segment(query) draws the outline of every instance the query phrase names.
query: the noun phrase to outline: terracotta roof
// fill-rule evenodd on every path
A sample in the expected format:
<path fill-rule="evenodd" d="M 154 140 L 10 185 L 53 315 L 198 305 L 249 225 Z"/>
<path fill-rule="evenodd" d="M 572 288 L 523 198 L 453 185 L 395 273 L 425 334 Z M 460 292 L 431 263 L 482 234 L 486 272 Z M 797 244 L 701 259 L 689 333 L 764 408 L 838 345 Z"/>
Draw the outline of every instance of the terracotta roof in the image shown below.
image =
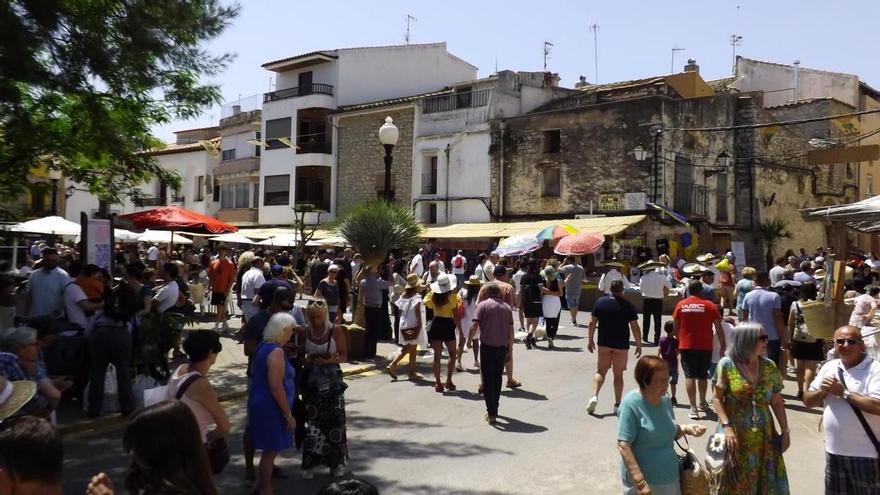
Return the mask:
<path fill-rule="evenodd" d="M 577 90 L 584 92 L 591 92 L 604 91 L 632 87 L 642 86 L 664 81 L 664 76 L 653 76 L 653 77 L 638 79 L 613 82 L 596 85 L 594 84 L 577 88 Z"/>
<path fill-rule="evenodd" d="M 737 56 L 737 60 L 741 59 L 754 62 L 781 67 L 785 67 L 788 68 L 793 69 L 796 67 L 794 65 L 775 62 L 771 62 L 762 60 L 749 58 L 741 56 Z M 852 76 L 856 76 L 858 75 L 843 72 L 823 70 L 819 69 L 810 68 L 801 66 L 799 70 L 832 74 L 841 75 Z"/>
<path fill-rule="evenodd" d="M 836 102 L 851 108 L 856 109 L 853 105 L 833 97 L 818 97 L 816 98 L 802 98 L 795 102 L 789 102 L 784 104 L 767 107 L 765 108 L 769 109 L 782 108 L 787 107 L 791 107 L 800 105 L 809 104 L 822 101 L 831 101 Z"/>
<path fill-rule="evenodd" d="M 352 47 L 324 50 L 318 50 L 284 58 L 265 63 L 260 67 L 265 67 L 276 64 L 291 61 L 299 58 L 303 58 L 316 55 L 322 55 L 334 58 L 338 58 L 336 52 L 343 51 L 365 49 L 379 49 L 388 48 L 411 47 L 442 46 L 446 44 L 443 42 L 432 43 L 401 45 L 368 46 L 356 47 Z"/>
<path fill-rule="evenodd" d="M 716 92 L 723 91 L 735 90 L 737 89 L 728 87 L 739 78 L 736 76 L 728 76 L 730 77 L 721 78 L 713 80 L 706 81 L 707 84 L 713 88 Z"/>
<path fill-rule="evenodd" d="M 168 144 L 165 148 L 150 150 L 141 153 L 150 156 L 157 156 L 192 152 L 207 151 L 204 146 L 198 142 L 194 143 L 184 144 Z M 217 137 L 207 141 L 219 145 L 221 138 Z"/>
<path fill-rule="evenodd" d="M 340 107 L 336 113 L 375 108 L 414 102 L 426 97 L 453 93 L 451 89 L 445 89 L 443 90 L 437 91 L 383 100 L 358 104 L 349 105 Z"/>

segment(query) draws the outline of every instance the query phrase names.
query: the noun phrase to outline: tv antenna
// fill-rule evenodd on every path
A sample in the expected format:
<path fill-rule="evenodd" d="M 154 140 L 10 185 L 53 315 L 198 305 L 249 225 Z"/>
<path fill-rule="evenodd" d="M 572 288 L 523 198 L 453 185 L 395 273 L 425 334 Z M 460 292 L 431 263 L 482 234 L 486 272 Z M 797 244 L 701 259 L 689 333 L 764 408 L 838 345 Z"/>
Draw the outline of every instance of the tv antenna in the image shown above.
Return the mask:
<path fill-rule="evenodd" d="M 735 77 L 737 73 L 736 60 L 736 47 L 742 45 L 743 37 L 739 35 L 733 34 L 730 37 L 729 42 L 732 47 L 732 73 Z"/>
<path fill-rule="evenodd" d="M 548 68 L 548 62 L 551 50 L 554 44 L 545 40 L 543 48 L 543 69 L 545 73 Z"/>
<path fill-rule="evenodd" d="M 672 46 L 674 47 L 671 50 L 671 67 L 670 74 L 674 74 L 675 72 L 675 65 L 674 63 L 676 52 L 686 50 L 686 48 L 680 48 L 676 46 Z"/>
<path fill-rule="evenodd" d="M 405 42 L 408 46 L 410 44 L 411 36 L 410 37 L 411 27 L 411 22 L 419 20 L 413 16 L 409 14 L 407 14 L 406 19 L 406 25 Z"/>
<path fill-rule="evenodd" d="M 595 84 L 599 85 L 598 70 L 598 32 L 600 28 L 598 24 L 594 22 L 589 29 L 593 31 L 594 43 L 594 63 L 595 73 L 594 71 Z"/>

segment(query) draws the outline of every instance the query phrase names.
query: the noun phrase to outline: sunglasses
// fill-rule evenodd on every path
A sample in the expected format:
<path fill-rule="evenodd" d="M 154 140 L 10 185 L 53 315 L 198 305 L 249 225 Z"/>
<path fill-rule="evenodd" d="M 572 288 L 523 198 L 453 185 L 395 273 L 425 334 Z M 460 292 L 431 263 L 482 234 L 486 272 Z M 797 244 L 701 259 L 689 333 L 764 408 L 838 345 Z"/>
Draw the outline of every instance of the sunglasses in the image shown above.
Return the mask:
<path fill-rule="evenodd" d="M 860 338 L 836 338 L 838 339 L 834 339 L 835 344 L 841 346 L 845 345 L 846 344 L 853 346 L 858 344 L 862 341 L 861 340 Z"/>
<path fill-rule="evenodd" d="M 770 341 L 769 340 L 769 336 L 765 334 L 766 335 L 762 335 L 758 337 L 759 341 L 766 342 Z"/>
<path fill-rule="evenodd" d="M 313 307 L 320 308 L 318 309 L 326 308 L 327 306 L 326 302 L 323 300 L 318 299 L 320 300 L 314 300 L 308 303 L 308 306 Z"/>

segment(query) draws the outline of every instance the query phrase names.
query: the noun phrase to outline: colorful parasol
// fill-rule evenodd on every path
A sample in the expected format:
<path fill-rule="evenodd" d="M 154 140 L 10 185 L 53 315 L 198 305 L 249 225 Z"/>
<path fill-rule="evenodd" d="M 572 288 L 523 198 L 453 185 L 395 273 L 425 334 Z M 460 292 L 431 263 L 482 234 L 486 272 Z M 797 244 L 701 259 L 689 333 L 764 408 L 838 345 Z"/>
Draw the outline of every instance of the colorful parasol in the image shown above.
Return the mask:
<path fill-rule="evenodd" d="M 561 238 L 555 247 L 554 252 L 561 255 L 584 255 L 593 253 L 603 245 L 605 238 L 603 234 L 587 232 L 582 232 Z"/>
<path fill-rule="evenodd" d="M 529 235 L 514 235 L 502 240 L 494 251 L 498 253 L 498 255 L 503 257 L 508 256 L 518 256 L 536 251 L 541 247 L 543 241 Z"/>
<path fill-rule="evenodd" d="M 558 241 L 560 239 L 569 235 L 578 233 L 577 229 L 569 225 L 559 224 L 551 225 L 541 230 L 536 236 L 537 239 L 544 240 Z"/>

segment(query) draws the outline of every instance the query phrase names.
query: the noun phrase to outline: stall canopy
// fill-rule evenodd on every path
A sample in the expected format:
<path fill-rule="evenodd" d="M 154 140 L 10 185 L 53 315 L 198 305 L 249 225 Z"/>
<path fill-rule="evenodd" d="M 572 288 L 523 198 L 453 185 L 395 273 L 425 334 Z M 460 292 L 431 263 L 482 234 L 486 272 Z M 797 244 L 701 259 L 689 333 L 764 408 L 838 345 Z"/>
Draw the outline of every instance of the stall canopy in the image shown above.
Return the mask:
<path fill-rule="evenodd" d="M 291 228 L 269 227 L 267 228 L 252 228 L 240 229 L 237 233 L 253 239 L 266 239 L 283 235 L 294 236 L 298 235 L 297 231 Z M 334 234 L 329 231 L 319 229 L 314 232 L 313 238 L 324 238 L 332 236 Z"/>
<path fill-rule="evenodd" d="M 553 219 L 537 221 L 484 223 L 469 223 L 430 227 L 426 227 L 422 234 L 422 238 L 429 239 L 458 239 L 489 238 L 502 238 L 517 235 L 535 235 L 543 229 L 558 224 L 564 224 L 583 232 L 590 232 L 610 236 L 618 234 L 630 227 L 639 223 L 645 219 L 646 215 L 630 215 L 626 216 L 602 217 L 583 219 Z"/>
<path fill-rule="evenodd" d="M 208 240 L 212 241 L 229 243 L 246 244 L 254 244 L 255 241 L 241 234 L 236 232 L 237 233 L 230 233 L 219 235 L 220 236 L 209 237 Z"/>
<path fill-rule="evenodd" d="M 74 236 L 81 234 L 81 227 L 79 223 L 72 222 L 59 216 L 49 216 L 12 225 L 7 230 L 14 232 L 54 235 L 70 235 Z"/>
<path fill-rule="evenodd" d="M 341 237 L 335 236 L 334 237 L 314 238 L 305 244 L 306 246 L 313 247 L 323 246 L 344 247 L 349 245 L 345 239 Z"/>
<path fill-rule="evenodd" d="M 179 231 L 202 232 L 217 234 L 238 231 L 237 227 L 208 216 L 175 206 L 168 206 L 120 216 L 119 218 L 131 222 L 136 229 L 146 229 Z"/>
<path fill-rule="evenodd" d="M 880 232 L 880 196 L 875 196 L 858 202 L 847 204 L 824 207 L 802 209 L 801 211 L 804 217 L 816 220 L 825 219 L 836 222 L 842 222 L 846 223 L 848 227 L 861 232 L 872 233 Z"/>
<path fill-rule="evenodd" d="M 148 230 L 139 235 L 137 239 L 139 242 L 167 244 L 171 243 L 176 244 L 193 244 L 193 241 L 185 237 L 176 234 L 170 231 L 162 231 Z"/>

